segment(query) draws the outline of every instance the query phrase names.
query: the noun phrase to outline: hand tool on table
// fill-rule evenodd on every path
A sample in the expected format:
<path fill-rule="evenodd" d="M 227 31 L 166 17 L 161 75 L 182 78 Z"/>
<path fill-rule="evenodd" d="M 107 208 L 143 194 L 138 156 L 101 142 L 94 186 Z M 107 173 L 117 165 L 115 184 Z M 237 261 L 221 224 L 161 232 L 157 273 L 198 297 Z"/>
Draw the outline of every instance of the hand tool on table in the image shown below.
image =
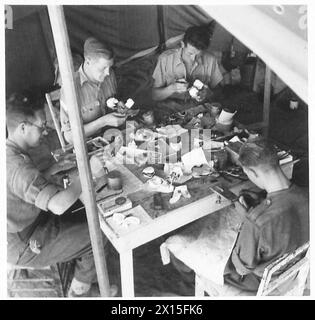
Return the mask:
<path fill-rule="evenodd" d="M 232 183 L 233 182 L 232 179 L 228 178 L 226 173 L 222 171 L 217 171 L 221 177 L 227 181 L 227 182 Z"/>
<path fill-rule="evenodd" d="M 221 197 L 221 196 L 226 199 L 232 202 L 238 201 L 238 197 L 239 198 L 236 194 L 231 191 L 226 187 L 222 185 L 217 185 L 210 187 L 210 191 L 211 190 L 217 194 Z"/>
<path fill-rule="evenodd" d="M 246 175 L 240 167 L 234 167 L 224 170 L 217 171 L 223 176 L 221 177 L 226 178 L 226 175 L 230 176 L 234 178 L 236 178 L 243 181 L 247 181 L 248 179 L 247 175 Z M 231 182 L 230 180 L 229 182 Z"/>

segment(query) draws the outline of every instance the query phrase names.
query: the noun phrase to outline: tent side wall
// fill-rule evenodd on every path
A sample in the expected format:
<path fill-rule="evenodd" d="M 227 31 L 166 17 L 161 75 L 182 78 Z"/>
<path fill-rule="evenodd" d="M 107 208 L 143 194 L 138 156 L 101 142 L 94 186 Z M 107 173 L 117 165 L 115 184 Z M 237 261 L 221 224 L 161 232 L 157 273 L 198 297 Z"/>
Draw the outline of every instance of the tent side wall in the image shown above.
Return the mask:
<path fill-rule="evenodd" d="M 65 6 L 64 8 L 69 36 L 72 49 L 82 53 L 83 44 L 87 37 L 93 36 L 107 43 L 114 48 L 116 62 L 126 59 L 140 51 L 159 45 L 159 39 L 157 6 L 135 6 L 125 5 L 123 6 Z"/>
<path fill-rule="evenodd" d="M 176 38 L 178 41 L 189 26 L 208 23 L 213 19 L 201 7 L 179 5 L 175 6 L 137 5 L 110 6 L 64 6 L 67 27 L 72 50 L 82 55 L 84 40 L 90 36 L 94 36 L 107 43 L 114 48 L 116 64 L 122 63 L 128 58 L 154 51 L 159 45 L 163 36 L 159 19 L 159 11 L 162 7 L 165 41 Z M 13 6 L 13 14 L 16 18 L 13 30 L 6 30 L 6 72 L 7 94 L 40 86 L 41 91 L 45 91 L 53 84 L 54 76 L 53 58 L 55 49 L 49 36 L 51 32 L 49 21 L 45 20 L 48 9 L 44 6 Z M 245 53 L 249 50 L 221 26 L 217 23 L 209 51 L 228 52 L 232 42 L 236 51 Z"/>
<path fill-rule="evenodd" d="M 53 66 L 51 62 L 49 50 L 47 46 L 42 26 L 40 15 L 42 10 L 46 10 L 44 6 L 37 6 L 37 10 L 30 11 L 31 13 L 13 21 L 13 29 L 5 29 L 5 56 L 6 78 L 6 90 L 7 94 L 17 91 L 21 91 L 26 90 L 31 87 L 35 87 L 42 88 L 51 85 L 54 79 L 54 75 Z M 16 12 L 15 7 L 13 9 L 13 18 L 15 13 L 20 13 L 21 9 Z"/>

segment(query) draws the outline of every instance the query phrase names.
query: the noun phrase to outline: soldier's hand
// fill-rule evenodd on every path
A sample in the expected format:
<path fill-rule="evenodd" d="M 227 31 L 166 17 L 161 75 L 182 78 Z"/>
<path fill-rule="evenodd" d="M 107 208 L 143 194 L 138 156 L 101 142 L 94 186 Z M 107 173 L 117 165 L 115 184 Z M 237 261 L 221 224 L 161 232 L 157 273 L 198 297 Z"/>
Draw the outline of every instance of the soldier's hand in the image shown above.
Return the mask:
<path fill-rule="evenodd" d="M 248 211 L 248 208 L 247 210 L 245 205 L 244 207 L 244 204 L 240 196 L 238 200 L 238 201 L 233 202 L 235 210 L 240 214 L 243 216 L 245 216 Z"/>
<path fill-rule="evenodd" d="M 104 126 L 108 126 L 117 127 L 121 126 L 126 120 L 127 117 L 125 116 L 116 116 L 116 115 L 112 113 L 106 114 L 108 115 L 103 116 Z"/>
<path fill-rule="evenodd" d="M 188 83 L 186 82 L 176 82 L 172 84 L 171 83 L 171 88 L 174 94 L 175 93 L 182 93 L 187 91 L 188 87 Z"/>

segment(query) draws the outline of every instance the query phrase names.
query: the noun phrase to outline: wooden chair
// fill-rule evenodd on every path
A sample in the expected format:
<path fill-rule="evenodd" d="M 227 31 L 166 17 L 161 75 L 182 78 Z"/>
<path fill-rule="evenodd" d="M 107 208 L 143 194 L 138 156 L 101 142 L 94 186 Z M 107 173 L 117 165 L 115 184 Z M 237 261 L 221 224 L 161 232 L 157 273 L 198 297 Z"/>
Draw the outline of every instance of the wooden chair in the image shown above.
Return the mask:
<path fill-rule="evenodd" d="M 66 142 L 63 136 L 61 131 L 60 120 L 60 111 L 54 106 L 54 102 L 56 101 L 60 101 L 60 88 L 45 94 L 45 96 L 48 106 L 51 117 L 58 136 L 59 141 L 62 149 L 64 152 L 73 148 L 73 145 Z"/>
<path fill-rule="evenodd" d="M 264 271 L 256 296 L 265 296 L 269 295 L 280 296 L 302 296 L 305 289 L 307 278 L 309 274 L 310 263 L 309 258 L 309 241 L 292 252 L 285 254 L 267 266 Z M 211 296 L 211 293 L 213 289 L 211 282 L 201 276 L 196 274 L 195 281 L 195 296 L 204 296 L 205 292 Z M 252 294 L 235 290 L 235 295 L 254 295 Z M 234 296 L 232 289 L 228 291 Z M 227 289 L 232 286 L 224 285 Z"/>
<path fill-rule="evenodd" d="M 309 271 L 310 265 L 309 254 L 309 241 L 291 253 L 286 254 L 279 258 L 275 261 L 271 263 L 265 268 L 262 279 L 257 292 L 257 296 L 265 296 L 273 293 L 275 289 L 281 288 L 289 279 L 294 279 L 294 283 L 292 287 L 287 288 L 284 295 L 291 295 L 302 296 L 304 291 L 307 278 Z M 272 278 L 273 274 L 276 277 Z"/>
<path fill-rule="evenodd" d="M 54 265 L 41 268 L 37 268 L 8 264 L 7 267 L 7 289 L 9 297 L 66 297 L 70 284 L 73 273 L 74 266 L 72 261 L 65 263 L 58 263 Z"/>

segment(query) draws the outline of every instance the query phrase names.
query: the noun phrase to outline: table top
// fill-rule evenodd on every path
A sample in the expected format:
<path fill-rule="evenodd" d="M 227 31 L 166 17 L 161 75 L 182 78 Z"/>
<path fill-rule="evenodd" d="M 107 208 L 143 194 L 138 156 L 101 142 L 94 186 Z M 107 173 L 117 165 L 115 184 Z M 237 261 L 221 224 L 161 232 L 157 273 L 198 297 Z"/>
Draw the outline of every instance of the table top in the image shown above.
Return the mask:
<path fill-rule="evenodd" d="M 225 187 L 237 195 L 243 189 L 249 189 L 257 191 L 257 187 L 249 180 L 246 181 L 232 178 L 228 182 L 222 177 L 216 178 L 216 182 L 210 175 L 202 178 L 189 180 L 186 184 L 191 195 L 190 199 L 181 198 L 177 203 L 173 204 L 168 203 L 173 193 L 161 194 L 164 206 L 164 210 L 154 210 L 152 207 L 154 192 L 147 190 L 144 183 L 139 189 L 125 194 L 132 202 L 134 208 L 129 211 L 143 222 L 128 231 L 115 228 L 111 225 L 100 215 L 100 225 L 102 230 L 111 242 L 118 252 L 130 250 L 177 229 L 203 217 L 232 205 L 231 201 L 221 197 L 218 203 L 218 195 L 209 188 L 218 185 Z M 283 171 L 289 176 L 292 172 L 294 161 L 282 165 Z M 125 168 L 129 173 L 129 179 L 140 181 L 135 170 Z"/>
<path fill-rule="evenodd" d="M 175 204 L 171 204 L 169 201 L 173 193 L 161 193 L 161 196 L 164 208 L 156 211 L 153 207 L 153 196 L 156 192 L 146 190 L 145 183 L 136 191 L 125 194 L 132 202 L 133 208 L 123 214 L 132 214 L 140 219 L 141 223 L 124 230 L 118 225 L 113 222 L 112 218 L 108 218 L 104 219 L 100 213 L 100 222 L 101 228 L 105 234 L 119 252 L 132 249 L 150 241 L 202 217 L 206 215 L 231 205 L 231 201 L 221 198 L 219 203 L 217 202 L 218 196 L 209 188 L 215 185 L 222 185 L 229 188 L 239 188 L 248 186 L 248 181 L 241 181 L 235 177 L 228 182 L 221 177 L 214 179 L 211 175 L 196 179 L 194 178 L 185 183 L 191 196 L 189 199 L 182 197 Z M 130 171 L 129 179 L 140 180 L 141 166 L 136 170 L 129 165 L 126 169 Z M 146 179 L 142 177 L 142 183 Z"/>
<path fill-rule="evenodd" d="M 227 207 L 231 205 L 231 201 L 223 198 L 218 202 L 218 195 L 213 192 L 210 188 L 216 185 L 220 185 L 233 191 L 237 194 L 243 188 L 254 187 L 250 181 L 245 181 L 237 178 L 220 176 L 215 178 L 211 175 L 198 178 L 193 178 L 185 183 L 191 196 L 189 199 L 181 197 L 179 201 L 173 204 L 169 201 L 174 193 L 161 193 L 161 201 L 163 205 L 163 209 L 157 211 L 153 206 L 153 197 L 156 192 L 147 190 L 145 182 L 149 179 L 142 176 L 142 170 L 148 165 L 122 164 L 113 163 L 108 166 L 109 171 L 118 169 L 122 173 L 123 183 L 123 192 L 116 195 L 111 196 L 114 192 L 105 188 L 101 192 L 96 194 L 96 202 L 106 197 L 110 196 L 109 203 L 114 203 L 115 198 L 123 196 L 126 197 L 132 201 L 132 208 L 124 213 L 124 215 L 131 215 L 140 219 L 140 224 L 122 228 L 113 218 L 113 216 L 105 219 L 99 211 L 100 225 L 102 230 L 118 252 L 122 252 L 126 250 L 130 250 L 168 233 L 207 215 Z M 149 165 L 154 167 L 157 175 L 166 179 L 163 169 L 163 165 Z M 201 106 L 194 108 L 201 111 Z"/>

